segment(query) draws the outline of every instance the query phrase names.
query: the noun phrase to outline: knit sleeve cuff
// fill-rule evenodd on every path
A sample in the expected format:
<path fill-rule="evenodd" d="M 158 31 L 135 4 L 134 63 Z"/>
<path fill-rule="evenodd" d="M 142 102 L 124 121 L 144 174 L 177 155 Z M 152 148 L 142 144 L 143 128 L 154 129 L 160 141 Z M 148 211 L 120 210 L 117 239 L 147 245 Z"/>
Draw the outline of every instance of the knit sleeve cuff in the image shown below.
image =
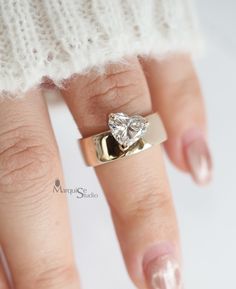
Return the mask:
<path fill-rule="evenodd" d="M 107 0 L 74 0 L 26 1 L 0 0 L 0 91 L 23 92 L 36 85 L 40 84 L 42 77 L 47 76 L 59 85 L 63 79 L 70 77 L 74 73 L 84 73 L 95 67 L 99 71 L 108 63 L 116 63 L 129 56 L 134 55 L 150 56 L 158 58 L 170 53 L 178 52 L 198 54 L 201 48 L 201 43 L 195 19 L 192 14 L 192 9 L 188 0 L 117 0 L 113 1 Z"/>

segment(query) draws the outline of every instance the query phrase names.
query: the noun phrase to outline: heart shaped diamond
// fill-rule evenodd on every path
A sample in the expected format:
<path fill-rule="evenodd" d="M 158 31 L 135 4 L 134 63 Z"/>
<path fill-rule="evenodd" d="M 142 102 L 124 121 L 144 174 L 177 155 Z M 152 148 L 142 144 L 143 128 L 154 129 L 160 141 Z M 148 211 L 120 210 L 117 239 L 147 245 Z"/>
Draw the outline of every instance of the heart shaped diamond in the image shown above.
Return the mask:
<path fill-rule="evenodd" d="M 149 124 L 147 120 L 141 116 L 137 115 L 132 116 L 130 117 L 127 115 L 123 113 L 111 113 L 109 116 L 108 124 L 110 129 L 113 136 L 116 140 L 123 148 L 127 148 L 134 144 L 136 142 L 141 138 L 143 137 L 147 130 L 147 128 Z"/>

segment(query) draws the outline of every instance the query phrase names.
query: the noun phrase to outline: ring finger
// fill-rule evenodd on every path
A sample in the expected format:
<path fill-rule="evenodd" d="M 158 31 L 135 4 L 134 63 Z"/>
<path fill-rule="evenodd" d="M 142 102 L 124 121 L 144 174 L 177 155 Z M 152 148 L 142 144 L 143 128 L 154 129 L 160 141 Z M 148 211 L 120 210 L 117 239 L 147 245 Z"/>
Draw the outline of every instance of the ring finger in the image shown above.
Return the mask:
<path fill-rule="evenodd" d="M 175 289 L 181 287 L 180 266 L 180 255 L 178 231 L 174 208 L 162 157 L 162 152 L 160 146 L 155 147 L 132 157 L 123 159 L 96 167 L 96 173 L 103 188 L 110 206 L 112 215 L 129 274 L 139 288 L 147 288 Z M 66 82 L 62 93 L 84 137 L 98 133 L 107 129 L 107 117 L 110 112 L 123 112 L 130 115 L 135 114 L 147 115 L 152 112 L 151 100 L 146 80 L 139 62 L 137 58 L 132 58 L 125 64 L 108 65 L 104 74 L 100 76 L 93 72 L 85 76 L 75 76 Z"/>

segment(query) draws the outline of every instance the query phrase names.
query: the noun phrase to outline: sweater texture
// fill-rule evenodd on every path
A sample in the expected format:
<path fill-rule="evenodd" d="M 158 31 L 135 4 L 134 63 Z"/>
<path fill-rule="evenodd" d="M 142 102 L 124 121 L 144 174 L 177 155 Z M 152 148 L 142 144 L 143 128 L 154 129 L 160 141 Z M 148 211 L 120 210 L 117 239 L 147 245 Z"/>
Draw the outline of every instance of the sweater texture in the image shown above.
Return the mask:
<path fill-rule="evenodd" d="M 85 74 L 92 68 L 101 72 L 106 64 L 120 62 L 129 56 L 135 55 L 156 57 L 158 58 L 174 52 L 186 52 L 194 55 L 198 53 L 201 47 L 201 43 L 195 19 L 192 14 L 191 5 L 188 0 L 13 0 L 0 0 L 0 93 L 7 92 L 14 93 L 23 92 L 41 83 L 43 77 L 47 76 L 60 86 L 63 79 L 69 78 L 74 73 Z"/>

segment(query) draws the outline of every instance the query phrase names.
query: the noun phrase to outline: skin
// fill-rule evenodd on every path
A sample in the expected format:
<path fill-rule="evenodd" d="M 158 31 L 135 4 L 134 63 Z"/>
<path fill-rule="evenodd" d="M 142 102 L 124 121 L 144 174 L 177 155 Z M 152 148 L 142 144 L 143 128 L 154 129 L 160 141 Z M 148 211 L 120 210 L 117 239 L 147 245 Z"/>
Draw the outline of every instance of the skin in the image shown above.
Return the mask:
<path fill-rule="evenodd" d="M 64 194 L 52 194 L 51 189 L 56 178 L 63 180 L 61 165 L 58 151 L 41 88 L 36 88 L 27 92 L 22 100 L 3 100 L 0 105 L 0 243 L 7 260 L 15 288 L 19 289 L 80 288 L 78 275 L 73 256 L 66 201 Z M 189 172 L 180 144 L 183 134 L 194 126 L 205 132 L 205 117 L 202 97 L 198 80 L 190 58 L 186 55 L 175 55 L 160 61 L 139 59 L 135 57 L 127 59 L 127 63 L 109 65 L 104 74 L 100 75 L 93 71 L 86 75 L 75 75 L 64 83 L 64 87 L 61 92 L 84 138 L 107 129 L 107 115 L 111 112 L 146 115 L 154 111 L 159 112 L 166 127 L 169 138 L 165 145 L 167 153 L 175 165 L 182 170 Z M 178 228 L 170 188 L 166 174 L 161 146 L 156 146 L 133 157 L 97 167 L 95 170 L 109 204 L 117 234 L 129 274 L 138 288 L 146 288 L 143 272 L 143 258 L 147 251 L 157 244 L 170 244 L 177 259 L 181 262 Z M 6 284 L 2 288 L 8 288 L 3 271 L 0 270 L 0 283 Z"/>

